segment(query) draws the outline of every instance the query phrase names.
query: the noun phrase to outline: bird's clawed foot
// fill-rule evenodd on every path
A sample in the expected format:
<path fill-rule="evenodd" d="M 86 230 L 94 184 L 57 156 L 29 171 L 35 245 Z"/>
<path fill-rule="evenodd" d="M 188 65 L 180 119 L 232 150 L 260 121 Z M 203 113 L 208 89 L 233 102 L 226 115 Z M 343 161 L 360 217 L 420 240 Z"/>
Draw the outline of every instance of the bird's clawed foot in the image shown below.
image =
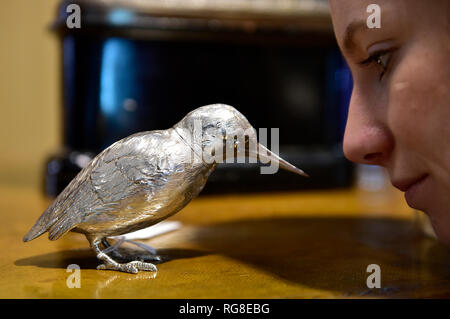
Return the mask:
<path fill-rule="evenodd" d="M 145 261 L 149 259 L 156 261 L 160 261 L 159 256 L 153 255 L 149 256 L 139 257 L 138 260 L 133 260 L 129 262 L 124 263 L 120 263 L 110 257 L 107 253 L 110 253 L 117 256 L 122 257 L 118 253 L 116 249 L 126 240 L 122 239 L 118 242 L 113 245 L 109 245 L 105 238 L 102 240 L 92 240 L 91 243 L 92 247 L 97 254 L 97 258 L 104 262 L 98 266 L 97 269 L 102 270 L 114 270 L 123 272 L 136 274 L 140 271 L 150 271 L 157 272 L 157 267 L 153 264 Z M 147 247 L 146 251 L 152 252 L 156 252 L 153 248 Z M 102 252 L 100 244 L 102 241 L 105 248 Z"/>
<path fill-rule="evenodd" d="M 104 253 L 100 253 L 96 257 L 105 262 L 96 267 L 99 270 L 112 270 L 135 274 L 139 271 L 157 271 L 157 267 L 154 264 L 138 260 L 125 263 L 120 263 L 116 262 Z"/>

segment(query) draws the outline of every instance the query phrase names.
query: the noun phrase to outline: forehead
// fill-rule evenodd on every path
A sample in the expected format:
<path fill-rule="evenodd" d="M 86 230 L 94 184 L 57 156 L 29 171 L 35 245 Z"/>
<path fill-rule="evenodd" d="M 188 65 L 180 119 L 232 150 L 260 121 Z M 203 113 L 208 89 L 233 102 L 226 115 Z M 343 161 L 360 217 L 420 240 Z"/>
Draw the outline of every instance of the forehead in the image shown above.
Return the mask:
<path fill-rule="evenodd" d="M 371 4 L 373 4 L 373 0 L 329 0 L 334 29 L 337 37 L 338 41 L 342 41 L 346 30 L 350 24 L 358 22 L 363 22 L 365 23 L 368 17 L 371 13 L 367 11 L 367 7 Z M 384 6 L 386 1 L 377 1 L 377 3 L 382 9 Z"/>
<path fill-rule="evenodd" d="M 330 0 L 329 3 L 335 31 L 338 36 L 342 34 L 346 26 L 352 21 L 356 19 L 361 20 L 365 17 L 367 5 L 364 5 L 365 1 L 338 0 Z"/>
<path fill-rule="evenodd" d="M 373 18 L 373 10 L 367 11 L 369 5 L 374 4 L 374 0 L 329 0 L 334 30 L 339 46 L 345 51 L 353 45 L 355 40 L 361 45 L 372 41 L 366 37 L 375 38 L 381 38 L 390 36 L 404 28 L 400 28 L 403 17 L 403 10 L 401 10 L 402 5 L 400 0 L 388 1 L 379 0 L 375 3 L 380 7 L 380 14 L 381 28 L 369 28 L 367 24 L 368 19 Z"/>

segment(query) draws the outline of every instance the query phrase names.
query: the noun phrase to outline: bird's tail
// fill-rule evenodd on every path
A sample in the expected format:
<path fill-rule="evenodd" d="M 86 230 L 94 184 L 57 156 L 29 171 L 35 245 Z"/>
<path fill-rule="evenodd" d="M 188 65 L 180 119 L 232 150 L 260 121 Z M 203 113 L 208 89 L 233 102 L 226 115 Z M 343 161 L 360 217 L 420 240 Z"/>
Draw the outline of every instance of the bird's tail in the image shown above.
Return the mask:
<path fill-rule="evenodd" d="M 29 231 L 23 238 L 23 241 L 26 242 L 30 241 L 38 237 L 47 231 L 51 225 L 49 225 L 48 220 L 48 216 L 44 213 L 45 214 L 41 215 L 34 225 Z"/>
<path fill-rule="evenodd" d="M 40 225 L 35 224 L 27 234 L 23 237 L 23 241 L 26 242 L 30 241 L 38 237 L 47 231 L 46 230 L 45 228 L 37 227 Z"/>

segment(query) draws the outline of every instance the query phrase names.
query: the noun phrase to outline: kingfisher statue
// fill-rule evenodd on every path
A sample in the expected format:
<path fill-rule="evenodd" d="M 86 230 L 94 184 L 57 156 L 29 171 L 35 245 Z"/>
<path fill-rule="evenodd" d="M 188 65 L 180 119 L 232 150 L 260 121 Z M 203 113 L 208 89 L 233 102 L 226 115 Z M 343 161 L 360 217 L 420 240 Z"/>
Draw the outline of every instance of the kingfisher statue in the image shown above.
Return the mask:
<path fill-rule="evenodd" d="M 246 158 L 278 162 L 280 167 L 301 175 L 307 176 L 303 171 L 290 164 L 257 142 L 256 131 L 242 114 L 233 107 L 225 104 L 214 104 L 198 108 L 190 112 L 179 122 L 170 129 L 141 132 L 117 141 L 99 154 L 76 176 L 43 213 L 29 232 L 24 236 L 23 241 L 28 242 L 48 231 L 50 240 L 56 240 L 70 231 L 84 234 L 101 263 L 96 269 L 105 269 L 137 274 L 139 270 L 156 271 L 156 265 L 140 258 L 126 263 L 118 262 L 107 238 L 121 235 L 142 229 L 158 223 L 179 211 L 201 192 L 209 176 L 220 162 L 236 155 L 235 149 L 241 148 Z M 245 135 L 243 139 L 237 138 L 243 131 Z M 227 146 L 231 145 L 232 152 L 227 152 Z"/>

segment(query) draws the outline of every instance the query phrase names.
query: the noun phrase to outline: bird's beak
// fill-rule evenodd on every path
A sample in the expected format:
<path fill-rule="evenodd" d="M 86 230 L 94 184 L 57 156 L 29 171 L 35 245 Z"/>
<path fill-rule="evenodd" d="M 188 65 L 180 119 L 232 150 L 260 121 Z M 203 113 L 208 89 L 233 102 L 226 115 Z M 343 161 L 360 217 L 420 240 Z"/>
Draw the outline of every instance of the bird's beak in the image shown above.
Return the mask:
<path fill-rule="evenodd" d="M 280 157 L 276 154 L 272 152 L 263 145 L 259 143 L 257 145 L 257 150 L 253 150 L 249 149 L 249 156 L 259 160 L 264 163 L 272 162 L 279 163 L 279 167 L 288 171 L 301 175 L 305 177 L 310 177 L 304 171 L 296 167 Z"/>

